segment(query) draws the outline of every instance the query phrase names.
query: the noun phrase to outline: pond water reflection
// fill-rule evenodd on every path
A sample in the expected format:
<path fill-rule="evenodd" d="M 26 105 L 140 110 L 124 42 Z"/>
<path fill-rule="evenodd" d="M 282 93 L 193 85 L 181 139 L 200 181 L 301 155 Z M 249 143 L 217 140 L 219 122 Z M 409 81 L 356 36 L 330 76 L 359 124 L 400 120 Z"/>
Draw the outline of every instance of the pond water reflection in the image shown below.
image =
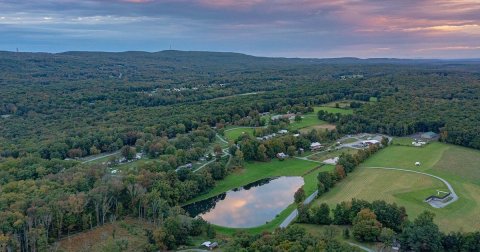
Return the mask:
<path fill-rule="evenodd" d="M 221 226 L 239 228 L 253 227 L 262 225 L 271 220 L 278 214 L 294 201 L 293 196 L 296 190 L 302 186 L 304 182 L 302 177 L 279 177 L 275 178 L 263 179 L 258 181 L 213 197 L 208 199 L 191 204 L 184 207 L 185 209 L 192 217 L 199 216 L 213 224 Z"/>

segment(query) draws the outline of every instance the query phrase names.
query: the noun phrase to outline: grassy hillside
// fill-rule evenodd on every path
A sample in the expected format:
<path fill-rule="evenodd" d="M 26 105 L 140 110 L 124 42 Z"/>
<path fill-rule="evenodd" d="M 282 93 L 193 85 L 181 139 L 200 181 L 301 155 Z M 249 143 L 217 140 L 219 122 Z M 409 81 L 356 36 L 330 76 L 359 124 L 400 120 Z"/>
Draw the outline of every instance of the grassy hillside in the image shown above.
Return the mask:
<path fill-rule="evenodd" d="M 365 162 L 358 168 L 329 192 L 319 198 L 316 203 L 326 202 L 331 205 L 354 198 L 369 200 L 379 199 L 405 206 L 411 220 L 423 210 L 428 210 L 436 214 L 435 220 L 443 231 L 471 231 L 480 228 L 480 219 L 476 217 L 480 211 L 480 186 L 477 179 L 480 173 L 480 168 L 476 162 L 480 159 L 480 151 L 473 150 L 461 147 L 435 142 L 421 148 L 402 146 L 391 146 L 379 152 Z M 451 183 L 460 199 L 445 208 L 435 209 L 422 201 L 428 196 L 435 194 L 437 189 L 445 191 L 445 186 L 439 180 L 423 175 L 399 171 L 371 169 L 367 167 L 389 167 L 416 170 L 439 176 Z M 418 167 L 413 164 L 418 161 L 423 164 Z"/>

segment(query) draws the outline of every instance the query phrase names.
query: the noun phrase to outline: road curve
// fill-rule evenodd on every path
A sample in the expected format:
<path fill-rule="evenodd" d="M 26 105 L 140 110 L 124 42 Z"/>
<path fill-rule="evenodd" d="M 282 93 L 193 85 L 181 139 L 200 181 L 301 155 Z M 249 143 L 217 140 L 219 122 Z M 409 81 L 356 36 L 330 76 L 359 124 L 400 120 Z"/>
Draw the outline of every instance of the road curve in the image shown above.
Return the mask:
<path fill-rule="evenodd" d="M 296 209 L 278 226 L 281 228 L 286 228 L 298 215 L 298 210 Z M 309 204 L 315 199 L 318 194 L 318 190 L 317 190 L 314 192 L 308 197 L 304 200 L 303 204 L 305 205 Z"/>
<path fill-rule="evenodd" d="M 411 170 L 398 168 L 384 167 L 365 167 L 363 168 L 370 169 L 377 169 L 390 170 L 394 170 L 408 172 L 415 173 L 432 177 L 437 179 L 441 181 L 446 185 L 449 190 L 451 194 L 452 199 L 449 201 L 445 203 L 440 204 L 437 206 L 433 206 L 431 207 L 442 208 L 458 200 L 459 198 L 458 196 L 449 182 L 442 178 L 435 175 L 430 174 L 422 172 Z"/>

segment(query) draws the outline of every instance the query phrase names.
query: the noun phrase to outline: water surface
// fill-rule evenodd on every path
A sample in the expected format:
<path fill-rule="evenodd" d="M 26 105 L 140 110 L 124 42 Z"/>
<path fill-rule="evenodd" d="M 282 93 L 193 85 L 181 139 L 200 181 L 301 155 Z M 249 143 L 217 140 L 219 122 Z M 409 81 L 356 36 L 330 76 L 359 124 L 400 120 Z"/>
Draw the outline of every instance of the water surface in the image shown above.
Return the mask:
<path fill-rule="evenodd" d="M 294 194 L 296 190 L 302 186 L 304 182 L 302 177 L 279 177 L 275 178 L 263 179 L 245 186 L 221 194 L 217 196 L 185 206 L 185 209 L 192 217 L 199 216 L 211 223 L 216 225 L 228 227 L 241 228 L 253 227 L 262 225 L 271 220 L 289 205 L 294 202 Z"/>

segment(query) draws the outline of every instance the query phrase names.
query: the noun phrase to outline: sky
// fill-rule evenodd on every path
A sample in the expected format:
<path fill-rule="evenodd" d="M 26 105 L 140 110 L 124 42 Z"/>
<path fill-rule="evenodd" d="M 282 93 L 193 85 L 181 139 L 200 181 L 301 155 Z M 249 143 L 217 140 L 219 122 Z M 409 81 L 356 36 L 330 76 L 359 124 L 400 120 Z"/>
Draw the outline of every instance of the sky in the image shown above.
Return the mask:
<path fill-rule="evenodd" d="M 343 57 L 371 58 L 376 57 L 417 58 L 480 58 L 480 0 L 191 0 L 0 0 L 0 50 L 44 52 L 86 51 L 158 51 L 170 49 L 192 51 L 222 51 L 237 52 L 260 56 L 318 58 Z"/>

